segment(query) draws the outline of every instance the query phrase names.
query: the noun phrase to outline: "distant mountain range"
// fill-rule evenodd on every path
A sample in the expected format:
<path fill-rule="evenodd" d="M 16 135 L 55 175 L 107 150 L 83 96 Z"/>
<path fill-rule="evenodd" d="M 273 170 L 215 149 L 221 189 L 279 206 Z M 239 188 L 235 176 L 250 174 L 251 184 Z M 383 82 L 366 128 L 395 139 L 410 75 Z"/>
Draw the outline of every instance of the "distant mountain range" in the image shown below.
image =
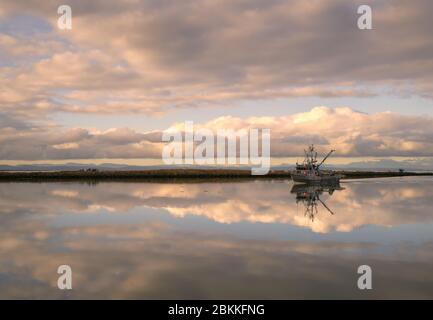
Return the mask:
<path fill-rule="evenodd" d="M 109 170 L 146 170 L 167 168 L 167 166 L 134 166 L 119 164 L 108 163 L 100 164 L 91 164 L 69 163 L 64 164 L 29 164 L 10 166 L 12 165 L 0 165 L 0 171 L 63 171 L 88 169 Z"/>
<path fill-rule="evenodd" d="M 109 170 L 118 171 L 125 170 L 129 171 L 134 170 L 152 170 L 181 168 L 190 169 L 217 169 L 223 167 L 214 166 L 183 165 L 147 165 L 143 166 L 120 164 L 107 163 L 99 164 L 66 163 L 67 164 L 29 164 L 10 166 L 12 165 L 0 165 L 0 171 L 66 171 L 77 170 L 96 169 L 101 171 L 104 170 Z M 237 167 L 224 167 L 226 169 L 250 169 L 250 167 L 245 166 L 241 168 Z"/>
<path fill-rule="evenodd" d="M 144 166 L 109 163 L 96 164 L 68 163 L 63 164 L 34 164 L 12 165 L 0 165 L 0 171 L 62 171 L 94 169 L 101 170 L 147 170 L 170 169 L 176 168 L 197 169 L 243 169 L 250 170 L 249 166 L 234 167 L 210 166 L 186 165 L 142 165 Z M 341 165 L 324 164 L 322 169 L 359 170 L 376 170 L 380 171 L 387 170 L 396 170 L 400 169 L 416 171 L 433 171 L 433 159 L 422 159 L 397 161 L 389 159 L 379 159 L 372 161 L 367 161 L 353 162 L 349 164 Z M 279 170 L 294 169 L 294 164 L 280 164 L 282 165 L 272 166 L 272 169 Z"/>

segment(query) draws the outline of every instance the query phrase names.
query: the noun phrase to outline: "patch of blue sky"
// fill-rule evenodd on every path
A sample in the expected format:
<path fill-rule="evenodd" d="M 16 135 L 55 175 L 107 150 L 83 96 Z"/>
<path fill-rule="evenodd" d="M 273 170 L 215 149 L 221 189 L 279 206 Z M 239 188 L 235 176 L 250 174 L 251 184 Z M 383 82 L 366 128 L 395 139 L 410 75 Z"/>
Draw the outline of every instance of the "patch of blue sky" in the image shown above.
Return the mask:
<path fill-rule="evenodd" d="M 17 14 L 15 15 L 6 17 L 0 21 L 0 32 L 8 34 L 12 36 L 32 36 L 36 34 L 43 33 L 50 33 L 53 29 L 52 25 L 45 20 L 36 16 L 29 15 L 23 14 Z"/>

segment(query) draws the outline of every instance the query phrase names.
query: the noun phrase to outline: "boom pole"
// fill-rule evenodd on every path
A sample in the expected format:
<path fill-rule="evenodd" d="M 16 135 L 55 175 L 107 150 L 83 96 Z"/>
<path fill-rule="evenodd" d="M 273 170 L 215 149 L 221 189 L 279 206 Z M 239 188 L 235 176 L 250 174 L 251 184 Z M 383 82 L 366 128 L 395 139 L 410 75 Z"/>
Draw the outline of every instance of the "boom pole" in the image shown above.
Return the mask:
<path fill-rule="evenodd" d="M 317 166 L 318 169 L 326 160 L 334 151 L 335 153 L 335 150 L 331 150 L 324 158 Z"/>

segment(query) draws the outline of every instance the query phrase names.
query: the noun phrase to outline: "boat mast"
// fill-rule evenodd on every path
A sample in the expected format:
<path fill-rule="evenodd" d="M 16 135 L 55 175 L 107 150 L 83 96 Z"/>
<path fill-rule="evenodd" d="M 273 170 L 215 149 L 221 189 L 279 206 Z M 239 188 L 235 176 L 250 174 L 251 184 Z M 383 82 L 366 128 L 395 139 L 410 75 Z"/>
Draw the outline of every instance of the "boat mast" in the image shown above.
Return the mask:
<path fill-rule="evenodd" d="M 310 169 L 314 168 L 314 165 L 317 161 L 317 152 L 315 152 L 314 147 L 314 145 L 313 144 L 308 147 L 308 151 L 307 152 L 304 148 L 305 158 L 304 162 L 307 166 L 309 170 Z"/>

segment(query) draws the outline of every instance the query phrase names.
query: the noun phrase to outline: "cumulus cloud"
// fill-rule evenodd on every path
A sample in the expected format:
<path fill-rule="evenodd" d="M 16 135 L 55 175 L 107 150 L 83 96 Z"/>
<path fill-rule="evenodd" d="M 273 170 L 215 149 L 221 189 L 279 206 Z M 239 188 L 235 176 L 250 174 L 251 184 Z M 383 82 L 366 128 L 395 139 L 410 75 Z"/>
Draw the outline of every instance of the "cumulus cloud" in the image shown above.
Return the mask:
<path fill-rule="evenodd" d="M 368 114 L 356 111 L 350 108 L 331 108 L 323 106 L 314 108 L 307 112 L 277 117 L 253 117 L 249 118 L 221 117 L 203 124 L 197 124 L 197 128 L 205 127 L 216 131 L 221 128 L 231 128 L 235 130 L 257 128 L 271 128 L 271 156 L 302 156 L 306 144 L 315 143 L 322 152 L 332 149 L 336 149 L 339 155 L 348 156 L 429 156 L 433 155 L 433 145 L 432 141 L 433 133 L 433 118 L 421 116 L 405 116 L 397 113 L 387 112 Z M 174 124 L 174 127 L 182 128 L 182 124 Z"/>
<path fill-rule="evenodd" d="M 207 128 L 217 134 L 219 129 L 271 129 L 271 157 L 302 156 L 307 144 L 314 143 L 320 152 L 326 152 L 331 149 L 336 149 L 339 156 L 412 156 L 433 156 L 433 118 L 418 116 L 408 116 L 390 112 L 368 114 L 356 111 L 350 108 L 332 108 L 321 106 L 306 112 L 277 117 L 257 117 L 243 118 L 227 116 L 214 119 L 205 123 L 194 123 L 194 129 Z M 104 131 L 99 131 L 77 128 L 65 130 L 55 126 L 33 126 L 18 118 L 4 117 L 3 121 L 8 122 L 0 130 L 0 158 L 7 160 L 83 159 L 108 158 L 144 158 L 161 159 L 163 144 L 161 131 L 138 132 L 128 128 L 115 128 Z M 174 123 L 166 129 L 184 131 L 184 123 Z"/>
<path fill-rule="evenodd" d="M 55 113 L 72 114 L 115 115 L 132 113 L 159 116 L 180 108 L 207 108 L 245 101 L 250 102 L 295 97 L 373 97 L 387 92 L 392 95 L 416 94 L 429 98 L 432 93 L 433 56 L 432 23 L 432 2 L 427 0 L 403 1 L 376 1 L 372 4 L 374 15 L 374 31 L 360 31 L 356 25 L 358 0 L 302 1 L 260 0 L 182 1 L 75 1 L 71 4 L 73 11 L 73 30 L 66 32 L 56 28 L 58 0 L 0 1 L 2 22 L 0 32 L 1 59 L 0 68 L 0 133 L 0 154 L 3 159 L 51 159 L 111 157 L 160 157 L 160 132 L 139 132 L 118 128 L 108 132 L 95 132 L 85 129 L 64 130 L 50 117 Z M 222 117 L 201 125 L 211 128 L 263 127 L 272 129 L 272 156 L 301 155 L 305 143 L 315 143 L 324 149 L 336 148 L 340 155 L 355 156 L 433 155 L 431 118 L 401 116 L 395 113 L 362 114 L 348 108 L 332 109 L 321 107 L 305 113 L 276 117 L 240 118 Z M 24 15 L 30 22 L 13 28 Z"/>
<path fill-rule="evenodd" d="M 17 136 L 15 131 L 9 132 L 4 129 L 0 130 L 4 134 L 0 139 L 0 155 L 1 159 L 14 160 L 18 159 L 27 160 L 60 159 L 83 159 L 122 158 L 126 159 L 133 158 L 160 158 L 161 152 L 159 146 L 147 141 L 145 134 L 135 132 L 126 128 L 118 128 L 100 132 L 94 132 L 84 129 L 76 128 L 67 130 L 54 129 L 49 131 L 45 130 L 32 130 Z"/>
<path fill-rule="evenodd" d="M 306 1 L 257 0 L 185 1 L 76 1 L 72 2 L 74 25 L 70 33 L 56 29 L 58 1 L 1 1 L 2 14 L 10 19 L 23 14 L 30 15 L 50 24 L 52 29 L 36 35 L 38 42 L 21 35 L 0 34 L 0 44 L 6 48 L 5 53 L 11 61 L 23 61 L 23 57 L 28 57 L 26 66 L 14 65 L 8 72 L 9 94 L 0 96 L 0 106 L 2 110 L 14 104 L 15 108 L 34 109 L 40 112 L 64 111 L 69 112 L 115 113 L 140 112 L 152 115 L 182 107 L 218 105 L 235 100 L 249 100 L 312 96 L 325 97 L 356 96 L 368 97 L 387 90 L 392 94 L 410 93 L 431 97 L 433 66 L 433 42 L 430 34 L 433 27 L 431 16 L 432 4 L 429 0 L 403 1 L 373 1 L 374 30 L 362 33 L 356 26 L 358 5 L 366 3 L 355 0 Z"/>

